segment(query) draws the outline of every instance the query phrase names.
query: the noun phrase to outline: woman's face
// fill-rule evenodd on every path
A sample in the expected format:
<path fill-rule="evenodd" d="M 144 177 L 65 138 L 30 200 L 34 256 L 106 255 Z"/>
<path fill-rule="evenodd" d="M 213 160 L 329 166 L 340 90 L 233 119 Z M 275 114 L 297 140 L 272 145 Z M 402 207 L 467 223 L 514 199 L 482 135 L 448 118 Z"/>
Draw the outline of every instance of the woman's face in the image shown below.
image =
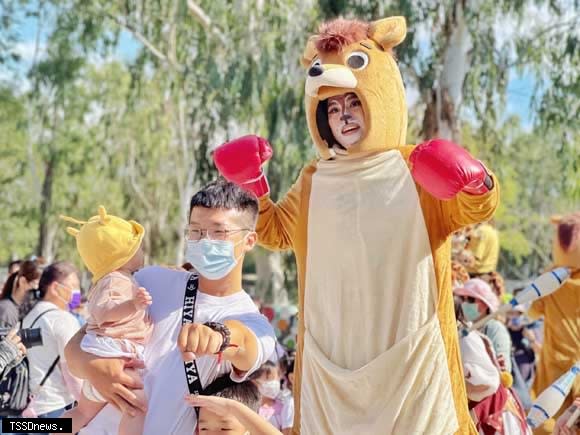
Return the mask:
<path fill-rule="evenodd" d="M 64 279 L 56 283 L 56 291 L 61 298 L 68 303 L 72 300 L 73 290 L 80 288 L 80 282 L 78 277 L 76 273 L 71 273 Z"/>
<path fill-rule="evenodd" d="M 362 139 L 366 131 L 365 118 L 362 103 L 355 93 L 347 93 L 339 96 L 332 97 L 328 99 L 328 120 L 329 126 L 336 140 L 346 149 L 350 148 Z"/>
<path fill-rule="evenodd" d="M 39 283 L 39 278 L 29 281 L 24 277 L 20 277 L 18 282 L 19 288 L 20 290 L 24 291 L 28 291 L 33 290 L 37 288 Z"/>
<path fill-rule="evenodd" d="M 488 310 L 487 306 L 484 302 L 479 299 L 469 296 L 462 296 L 462 308 L 465 319 L 469 321 L 474 322 L 480 319 L 486 315 Z"/>

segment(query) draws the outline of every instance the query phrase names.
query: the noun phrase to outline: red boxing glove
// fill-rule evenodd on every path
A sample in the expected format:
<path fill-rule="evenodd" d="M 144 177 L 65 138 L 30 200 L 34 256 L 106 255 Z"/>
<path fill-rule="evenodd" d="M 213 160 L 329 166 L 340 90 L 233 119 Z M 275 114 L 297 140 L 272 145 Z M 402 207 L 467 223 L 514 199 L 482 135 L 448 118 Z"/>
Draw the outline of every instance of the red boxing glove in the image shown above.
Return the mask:
<path fill-rule="evenodd" d="M 272 150 L 267 140 L 254 135 L 248 135 L 223 144 L 214 150 L 213 157 L 216 166 L 221 175 L 229 181 L 234 183 L 247 190 L 252 192 L 259 198 L 269 193 L 269 186 L 261 165 L 272 157 Z"/>
<path fill-rule="evenodd" d="M 474 158 L 463 148 L 449 141 L 439 139 L 435 139 L 418 145 L 410 155 L 411 171 L 413 177 L 417 183 L 435 197 L 442 200 L 448 200 L 453 198 L 461 191 L 474 195 L 485 194 L 493 188 L 493 182 L 482 163 Z"/>

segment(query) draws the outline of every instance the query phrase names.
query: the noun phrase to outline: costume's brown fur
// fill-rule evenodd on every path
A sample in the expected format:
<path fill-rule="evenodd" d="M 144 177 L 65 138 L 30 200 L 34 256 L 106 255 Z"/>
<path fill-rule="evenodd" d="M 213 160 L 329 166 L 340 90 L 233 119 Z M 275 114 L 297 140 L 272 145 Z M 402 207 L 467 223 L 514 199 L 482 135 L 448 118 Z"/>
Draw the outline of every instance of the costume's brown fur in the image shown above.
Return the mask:
<path fill-rule="evenodd" d="M 572 251 L 580 241 L 580 211 L 563 217 L 558 224 L 558 240 L 564 252 Z"/>
<path fill-rule="evenodd" d="M 329 53 L 341 51 L 345 47 L 351 44 L 368 39 L 369 24 L 358 20 L 347 20 L 339 18 L 334 20 L 321 24 L 318 31 L 315 44 L 318 51 L 324 53 Z"/>

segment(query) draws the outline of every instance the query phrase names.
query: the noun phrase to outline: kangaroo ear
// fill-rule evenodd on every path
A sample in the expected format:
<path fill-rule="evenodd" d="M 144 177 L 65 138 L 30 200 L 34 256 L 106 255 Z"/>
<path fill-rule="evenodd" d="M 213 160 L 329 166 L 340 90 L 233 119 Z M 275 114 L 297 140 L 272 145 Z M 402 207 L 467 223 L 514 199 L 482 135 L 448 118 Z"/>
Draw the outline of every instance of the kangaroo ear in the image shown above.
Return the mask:
<path fill-rule="evenodd" d="M 555 225 L 557 225 L 561 222 L 562 218 L 562 216 L 560 215 L 552 215 L 550 218 L 550 222 Z"/>
<path fill-rule="evenodd" d="M 315 44 L 315 36 L 311 36 L 308 40 L 307 44 L 304 50 L 301 60 L 301 64 L 302 64 L 304 68 L 308 68 L 311 64 L 317 52 Z"/>
<path fill-rule="evenodd" d="M 389 50 L 398 45 L 405 39 L 406 33 L 406 22 L 404 17 L 397 16 L 386 18 L 372 22 L 370 27 L 369 34 L 370 38 L 382 46 L 385 50 Z"/>

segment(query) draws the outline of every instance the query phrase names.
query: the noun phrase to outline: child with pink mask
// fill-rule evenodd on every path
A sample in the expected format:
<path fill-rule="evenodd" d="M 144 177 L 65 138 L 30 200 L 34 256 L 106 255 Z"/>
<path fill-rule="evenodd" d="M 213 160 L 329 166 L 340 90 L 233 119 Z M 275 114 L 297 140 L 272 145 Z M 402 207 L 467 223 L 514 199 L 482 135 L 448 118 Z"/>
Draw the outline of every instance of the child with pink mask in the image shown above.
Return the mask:
<path fill-rule="evenodd" d="M 271 361 L 266 361 L 255 373 L 252 378 L 257 385 L 262 398 L 261 405 L 259 409 L 259 415 L 267 420 L 285 435 L 289 435 L 292 431 L 293 420 L 294 416 L 294 405 L 291 395 L 284 395 L 281 391 L 281 375 L 279 367 Z"/>

